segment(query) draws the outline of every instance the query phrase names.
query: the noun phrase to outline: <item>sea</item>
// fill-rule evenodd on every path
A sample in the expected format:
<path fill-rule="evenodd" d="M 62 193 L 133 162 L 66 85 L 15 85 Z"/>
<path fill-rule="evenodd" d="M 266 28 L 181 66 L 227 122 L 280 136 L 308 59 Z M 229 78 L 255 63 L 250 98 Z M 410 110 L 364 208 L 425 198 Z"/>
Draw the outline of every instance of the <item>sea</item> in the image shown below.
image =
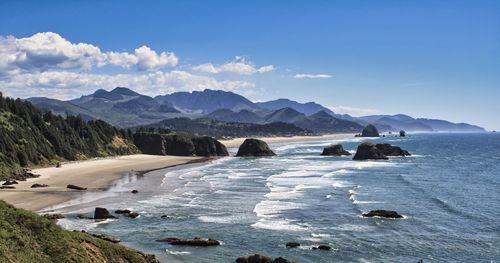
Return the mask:
<path fill-rule="evenodd" d="M 163 262 L 233 262 L 240 256 L 259 254 L 302 262 L 429 262 L 500 262 L 500 135 L 494 133 L 472 134 L 423 134 L 410 134 L 406 137 L 353 138 L 337 141 L 326 140 L 269 144 L 278 156 L 257 158 L 226 157 L 207 162 L 154 171 L 143 174 L 131 172 L 107 191 L 100 193 L 88 193 L 80 198 L 54 207 L 55 211 L 66 213 L 68 217 L 58 222 L 64 228 L 105 234 L 121 239 L 123 244 L 157 256 Z M 323 147 L 341 142 L 345 149 L 354 154 L 358 145 L 365 141 L 394 144 L 412 153 L 410 157 L 395 157 L 381 161 L 353 161 L 351 156 L 340 157 L 320 156 Z M 141 214 L 135 219 L 121 217 L 115 220 L 98 221 L 75 218 L 80 212 L 90 216 L 97 205 L 111 210 L 128 208 Z M 222 245 L 214 247 L 197 247 L 175 246 L 155 240 L 168 237 L 187 238 L 201 237 L 220 240 Z M 394 210 L 403 215 L 403 219 L 363 218 L 361 214 L 376 209 Z M 288 242 L 298 242 L 302 246 L 291 249 L 284 246 Z M 330 251 L 311 249 L 320 245 L 329 245 Z M 139 190 L 138 194 L 130 194 L 131 189 Z M 229 149 L 233 155 L 238 149 Z"/>

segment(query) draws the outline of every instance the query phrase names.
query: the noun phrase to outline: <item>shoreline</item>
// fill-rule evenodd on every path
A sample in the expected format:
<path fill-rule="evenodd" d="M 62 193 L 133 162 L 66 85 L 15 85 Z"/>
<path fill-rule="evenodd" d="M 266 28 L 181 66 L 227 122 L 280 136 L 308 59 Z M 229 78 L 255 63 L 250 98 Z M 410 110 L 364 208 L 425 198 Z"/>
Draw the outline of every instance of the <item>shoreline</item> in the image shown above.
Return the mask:
<path fill-rule="evenodd" d="M 124 177 L 131 172 L 141 174 L 160 169 L 168 168 L 191 163 L 207 161 L 212 158 L 200 157 L 160 156 L 153 155 L 137 154 L 131 155 L 119 156 L 63 163 L 60 168 L 50 167 L 33 169 L 32 172 L 40 175 L 40 177 L 27 179 L 26 181 L 20 181 L 15 185 L 15 189 L 4 189 L 0 190 L 0 198 L 16 207 L 32 211 L 38 211 L 48 209 L 53 206 L 75 199 L 85 194 L 96 192 L 103 192 L 114 184 L 114 182 Z M 85 191 L 72 190 L 65 187 L 69 184 L 73 184 L 79 186 L 89 188 Z M 50 185 L 48 187 L 38 188 L 30 188 L 34 183 Z"/>
<path fill-rule="evenodd" d="M 20 208 L 37 212 L 47 210 L 58 205 L 78 198 L 85 194 L 96 192 L 103 192 L 113 186 L 115 182 L 125 177 L 131 172 L 142 175 L 152 171 L 211 160 L 215 158 L 205 157 L 163 156 L 140 154 L 100 158 L 96 158 L 88 160 L 63 162 L 60 168 L 51 167 L 39 168 L 34 168 L 32 172 L 41 176 L 37 178 L 31 178 L 24 181 L 18 181 L 14 189 L 0 189 L 0 199 Z M 331 134 L 315 136 L 269 137 L 254 137 L 270 144 L 277 143 L 326 140 L 340 140 L 354 138 L 354 134 L 343 133 L 341 134 Z M 228 140 L 219 140 L 228 148 L 238 148 L 246 138 L 235 138 Z M 86 187 L 86 191 L 71 190 L 65 187 L 69 184 Z M 50 185 L 43 188 L 30 188 L 34 183 Z"/>

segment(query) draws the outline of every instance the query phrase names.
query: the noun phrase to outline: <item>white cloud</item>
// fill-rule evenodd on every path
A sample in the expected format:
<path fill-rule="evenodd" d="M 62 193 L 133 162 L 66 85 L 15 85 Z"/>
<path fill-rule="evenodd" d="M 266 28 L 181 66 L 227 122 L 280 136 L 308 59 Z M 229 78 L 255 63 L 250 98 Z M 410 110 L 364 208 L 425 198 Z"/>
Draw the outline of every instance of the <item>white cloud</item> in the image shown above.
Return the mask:
<path fill-rule="evenodd" d="M 4 37 L 0 35 L 0 75 L 52 70 L 70 69 L 89 70 L 95 67 L 101 67 L 110 65 L 128 68 L 135 66 L 139 70 L 156 70 L 168 66 L 174 66 L 178 64 L 178 59 L 174 53 L 166 52 L 161 52 L 160 54 L 146 46 L 141 47 L 136 49 L 134 53 L 120 52 L 102 52 L 98 47 L 91 44 L 83 43 L 72 43 L 56 33 L 50 32 L 41 32 L 25 38 L 16 38 L 12 36 Z"/>
<path fill-rule="evenodd" d="M 270 65 L 259 67 L 256 66 L 252 63 L 247 61 L 243 57 L 237 56 L 233 61 L 220 65 L 215 65 L 211 63 L 202 64 L 197 66 L 193 67 L 193 70 L 201 72 L 213 74 L 224 73 L 231 73 L 243 75 L 252 75 L 258 73 L 263 73 L 270 72 L 274 70 L 274 66 Z"/>
<path fill-rule="evenodd" d="M 327 78 L 331 78 L 332 76 L 333 75 L 325 74 L 297 74 L 292 77 L 300 79 L 308 78 L 310 79 Z"/>
<path fill-rule="evenodd" d="M 337 106 L 333 106 L 327 107 L 336 113 L 344 114 L 348 114 L 354 116 L 361 116 L 366 115 L 377 114 L 379 111 L 375 109 L 366 108 L 362 108 L 350 106 L 344 106 L 341 105 Z"/>
<path fill-rule="evenodd" d="M 110 89 L 119 86 L 129 87 L 141 93 L 148 95 L 154 95 L 170 93 L 176 91 L 183 90 L 187 91 L 208 89 L 233 90 L 244 88 L 252 88 L 256 85 L 251 82 L 226 80 L 220 81 L 211 77 L 196 75 L 183 71 L 178 71 L 164 72 L 158 71 L 145 74 L 113 74 L 115 75 L 85 73 L 62 71 L 46 71 L 48 72 L 16 74 L 7 79 L 4 78 L 0 79 L 0 86 L 4 94 L 15 97 L 23 97 L 44 96 L 61 99 L 68 99 L 79 95 L 91 93 L 99 88 Z"/>

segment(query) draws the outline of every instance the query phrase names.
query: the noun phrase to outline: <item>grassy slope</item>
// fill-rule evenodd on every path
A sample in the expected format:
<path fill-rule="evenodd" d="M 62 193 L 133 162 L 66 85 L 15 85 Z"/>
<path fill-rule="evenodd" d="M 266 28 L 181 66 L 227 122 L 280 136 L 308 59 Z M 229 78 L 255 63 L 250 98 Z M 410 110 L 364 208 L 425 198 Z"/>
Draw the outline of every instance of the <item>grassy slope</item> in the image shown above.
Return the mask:
<path fill-rule="evenodd" d="M 15 208 L 0 200 L 0 262 L 35 262 L 39 263 L 52 262 L 91 262 L 95 263 L 106 262 L 135 262 L 139 263 L 144 262 L 157 262 L 154 256 L 146 255 L 118 244 L 111 243 L 91 236 L 87 234 L 78 232 L 72 232 L 64 230 L 49 220 L 31 212 Z"/>

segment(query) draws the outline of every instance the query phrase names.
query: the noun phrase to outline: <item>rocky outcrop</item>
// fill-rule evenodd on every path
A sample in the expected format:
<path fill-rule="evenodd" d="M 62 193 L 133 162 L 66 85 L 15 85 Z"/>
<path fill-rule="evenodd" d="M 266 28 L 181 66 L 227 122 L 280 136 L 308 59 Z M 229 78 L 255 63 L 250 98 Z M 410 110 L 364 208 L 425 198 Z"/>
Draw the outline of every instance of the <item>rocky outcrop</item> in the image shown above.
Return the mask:
<path fill-rule="evenodd" d="M 94 213 L 94 219 L 98 219 L 96 220 L 103 219 L 115 219 L 116 217 L 110 214 L 108 210 L 106 208 L 96 207 Z"/>
<path fill-rule="evenodd" d="M 18 184 L 18 182 L 14 180 L 9 180 L 5 181 L 2 185 L 6 186 L 11 185 Z"/>
<path fill-rule="evenodd" d="M 361 215 L 364 217 L 376 217 L 391 218 L 395 219 L 399 218 L 403 218 L 403 216 L 399 214 L 395 211 L 385 210 L 373 210 L 368 213 L 365 213 Z"/>
<path fill-rule="evenodd" d="M 400 136 L 401 137 L 405 137 L 406 136 L 406 132 L 403 130 L 402 130 L 399 132 Z"/>
<path fill-rule="evenodd" d="M 348 155 L 352 155 L 349 152 L 344 150 L 342 145 L 340 144 L 335 144 L 337 145 L 332 145 L 324 148 L 322 153 L 320 154 L 323 156 L 337 156 Z"/>
<path fill-rule="evenodd" d="M 314 250 L 331 250 L 331 247 L 326 245 L 320 245 L 316 247 L 311 248 Z"/>
<path fill-rule="evenodd" d="M 57 220 L 65 218 L 66 217 L 62 214 L 45 214 L 41 216 L 43 216 L 43 217 L 53 221 L 57 221 Z"/>
<path fill-rule="evenodd" d="M 388 144 L 374 144 L 370 142 L 366 142 L 359 145 L 356 153 L 353 160 L 384 160 L 389 158 L 386 156 L 409 156 L 411 155 L 408 151 L 404 150 L 399 147 Z"/>
<path fill-rule="evenodd" d="M 196 246 L 204 247 L 211 246 L 216 246 L 220 245 L 220 241 L 212 239 L 205 239 L 196 237 L 192 239 L 182 239 L 170 237 L 170 238 L 161 239 L 155 241 L 160 242 L 164 242 L 168 243 L 172 245 Z"/>
<path fill-rule="evenodd" d="M 225 146 L 215 139 L 207 136 L 200 137 L 186 134 L 169 134 L 143 133 L 136 133 L 134 136 L 134 143 L 144 154 L 163 155 L 190 156 L 196 155 L 197 156 L 227 156 L 229 155 Z"/>
<path fill-rule="evenodd" d="M 67 187 L 68 189 L 79 190 L 87 190 L 87 188 L 78 186 L 72 184 L 68 184 Z"/>
<path fill-rule="evenodd" d="M 134 218 L 136 218 L 140 215 L 136 212 L 132 212 L 131 210 L 126 209 L 124 210 L 117 210 L 116 209 L 115 214 L 120 214 L 127 217 Z"/>
<path fill-rule="evenodd" d="M 364 128 L 362 132 L 361 137 L 380 137 L 379 133 L 377 129 L 374 125 L 370 124 Z"/>
<path fill-rule="evenodd" d="M 265 142 L 261 140 L 255 139 L 250 138 L 252 139 L 246 139 L 243 143 L 239 148 L 237 153 L 236 156 L 246 157 L 247 156 L 272 156 L 276 155 L 269 147 L 266 142 Z"/>
<path fill-rule="evenodd" d="M 294 261 L 292 261 L 285 259 L 281 257 L 275 258 L 274 260 L 270 257 L 265 256 L 257 254 L 250 256 L 246 256 L 237 258 L 235 262 L 238 263 L 294 263 Z"/>
<path fill-rule="evenodd" d="M 361 144 L 360 144 L 357 149 L 355 156 L 354 155 L 353 160 L 385 160 L 389 158 L 380 150 L 376 147 L 376 145 L 370 142 L 366 142 Z"/>
<path fill-rule="evenodd" d="M 36 183 L 30 186 L 32 187 L 29 188 L 41 188 L 48 187 L 48 185 L 46 184 L 40 184 Z"/>
<path fill-rule="evenodd" d="M 383 144 L 376 144 L 376 148 L 380 150 L 381 152 L 387 156 L 409 156 L 411 155 L 408 151 L 404 150 L 397 146 L 390 145 L 390 144 L 385 143 Z"/>

